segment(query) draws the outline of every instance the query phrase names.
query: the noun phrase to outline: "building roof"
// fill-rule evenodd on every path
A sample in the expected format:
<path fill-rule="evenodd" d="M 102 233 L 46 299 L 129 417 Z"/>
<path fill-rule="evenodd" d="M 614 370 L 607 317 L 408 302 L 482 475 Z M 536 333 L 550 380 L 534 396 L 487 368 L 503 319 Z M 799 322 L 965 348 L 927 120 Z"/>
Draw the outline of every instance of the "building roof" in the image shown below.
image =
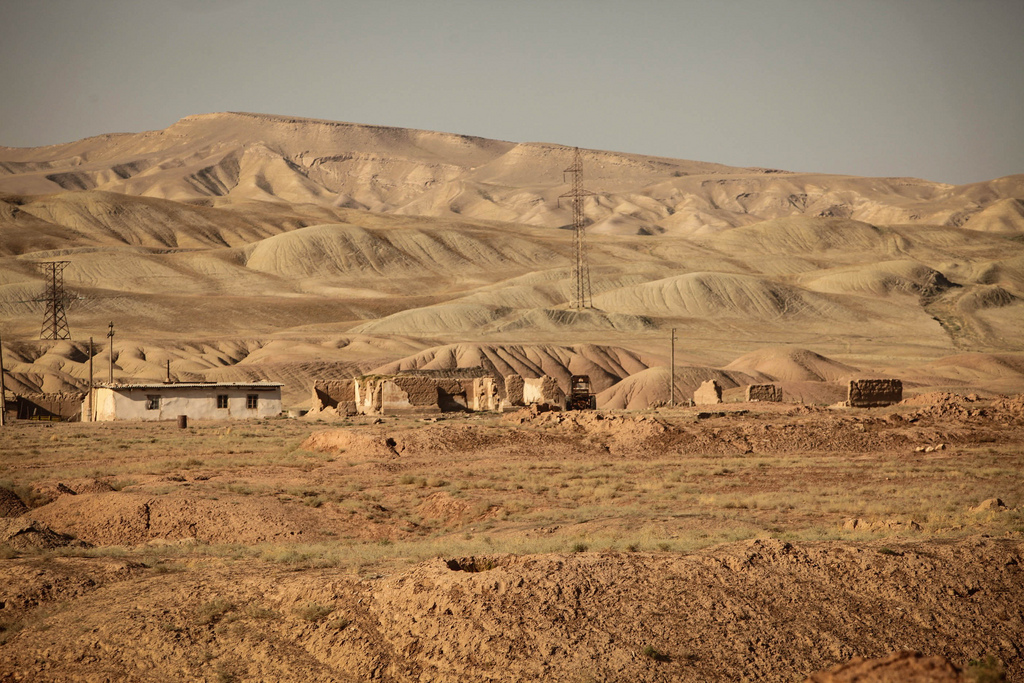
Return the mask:
<path fill-rule="evenodd" d="M 284 383 L 262 382 L 203 382 L 139 383 L 118 383 L 102 383 L 96 384 L 96 388 L 107 388 L 112 390 L 133 389 L 167 389 L 190 388 L 221 389 L 269 389 L 282 387 Z"/>

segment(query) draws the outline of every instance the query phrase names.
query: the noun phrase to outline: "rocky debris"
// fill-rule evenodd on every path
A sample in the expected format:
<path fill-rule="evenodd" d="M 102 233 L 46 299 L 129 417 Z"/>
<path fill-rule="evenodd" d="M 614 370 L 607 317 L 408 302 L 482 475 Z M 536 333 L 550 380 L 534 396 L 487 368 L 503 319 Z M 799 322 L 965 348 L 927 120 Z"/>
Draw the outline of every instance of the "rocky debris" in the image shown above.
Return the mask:
<path fill-rule="evenodd" d="M 962 674 L 962 670 L 946 658 L 940 655 L 927 656 L 919 652 L 907 651 L 899 651 L 884 657 L 873 659 L 855 657 L 849 662 L 812 675 L 804 683 L 966 683 L 967 679 Z"/>
<path fill-rule="evenodd" d="M 886 531 L 897 532 L 905 531 L 920 532 L 922 528 L 919 523 L 912 521 L 905 522 L 897 520 L 885 520 L 872 522 L 868 522 L 862 519 L 857 518 L 844 521 L 843 529 L 849 531 L 886 532 Z"/>
<path fill-rule="evenodd" d="M 9 489 L 0 486 L 0 518 L 7 518 L 19 516 L 28 510 L 28 508 L 15 492 Z"/>
<path fill-rule="evenodd" d="M 995 511 L 1000 512 L 1008 509 L 1001 499 L 997 498 L 991 498 L 984 501 L 975 507 L 971 508 L 971 511 L 977 513 L 991 511 Z"/>
<path fill-rule="evenodd" d="M 920 452 L 931 453 L 937 451 L 943 451 L 947 447 L 945 443 L 940 443 L 936 445 L 919 446 L 915 448 L 915 452 Z"/>
<path fill-rule="evenodd" d="M 1012 397 L 1000 399 L 993 402 L 992 407 L 995 411 L 1017 418 L 1024 418 L 1024 394 L 1020 394 Z"/>

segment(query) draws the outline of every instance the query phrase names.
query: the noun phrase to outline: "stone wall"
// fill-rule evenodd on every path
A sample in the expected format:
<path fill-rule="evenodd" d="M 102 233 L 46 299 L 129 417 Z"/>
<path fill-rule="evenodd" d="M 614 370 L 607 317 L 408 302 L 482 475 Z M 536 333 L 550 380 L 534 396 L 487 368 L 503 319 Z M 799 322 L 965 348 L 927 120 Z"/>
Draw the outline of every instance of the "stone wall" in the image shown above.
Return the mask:
<path fill-rule="evenodd" d="M 355 390 L 355 382 L 352 378 L 342 380 L 315 380 L 312 390 L 311 412 L 318 412 L 327 408 L 335 408 L 340 415 L 356 415 Z"/>
<path fill-rule="evenodd" d="M 696 405 L 702 405 L 717 404 L 722 402 L 722 389 L 715 379 L 704 381 L 699 388 L 695 391 L 693 400 Z"/>
<path fill-rule="evenodd" d="M 898 379 L 871 379 L 869 380 L 850 380 L 849 385 L 847 403 L 852 407 L 874 407 L 887 406 L 902 401 L 902 382 Z"/>
<path fill-rule="evenodd" d="M 455 378 L 441 378 L 421 376 L 399 376 L 361 378 L 354 381 L 355 407 L 360 414 L 376 414 L 429 413 L 463 411 L 470 407 L 466 395 L 472 391 L 472 380 L 462 380 Z"/>
<path fill-rule="evenodd" d="M 782 402 L 782 389 L 776 385 L 772 384 L 760 384 L 758 385 L 748 385 L 746 388 L 746 402 Z"/>

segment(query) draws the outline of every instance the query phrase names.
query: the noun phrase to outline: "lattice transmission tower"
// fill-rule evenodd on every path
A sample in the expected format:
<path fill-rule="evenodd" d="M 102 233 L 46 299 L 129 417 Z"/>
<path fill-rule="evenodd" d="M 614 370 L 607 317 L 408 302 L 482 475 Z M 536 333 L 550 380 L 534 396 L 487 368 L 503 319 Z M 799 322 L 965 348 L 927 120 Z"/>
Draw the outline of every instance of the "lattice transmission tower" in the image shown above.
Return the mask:
<path fill-rule="evenodd" d="M 572 165 L 563 171 L 563 181 L 566 175 L 571 175 L 571 190 L 558 198 L 567 198 L 571 200 L 573 219 L 574 245 L 574 261 L 573 268 L 574 290 L 571 307 L 577 310 L 591 308 L 591 284 L 586 249 L 584 226 L 584 197 L 596 195 L 582 187 L 582 162 L 580 150 L 577 146 L 574 151 L 574 160 Z"/>
<path fill-rule="evenodd" d="M 63 271 L 70 262 L 66 261 L 42 262 L 43 271 L 47 281 L 47 290 L 44 300 L 46 304 L 46 311 L 40 334 L 40 339 L 71 339 L 65 309 L 65 297 Z"/>

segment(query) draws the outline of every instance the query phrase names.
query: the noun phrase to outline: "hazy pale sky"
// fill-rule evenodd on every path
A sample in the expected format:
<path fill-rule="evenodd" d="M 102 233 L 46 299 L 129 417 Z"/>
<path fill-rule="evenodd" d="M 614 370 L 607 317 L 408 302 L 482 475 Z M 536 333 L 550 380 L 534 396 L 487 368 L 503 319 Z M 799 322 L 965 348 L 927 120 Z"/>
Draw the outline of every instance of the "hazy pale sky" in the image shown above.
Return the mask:
<path fill-rule="evenodd" d="M 96 134 L 160 129 L 187 115 L 220 111 L 246 111 L 445 131 L 520 142 L 537 141 L 739 165 L 876 176 L 914 176 L 954 184 L 1024 172 L 1024 3 L 1020 0 L 712 0 L 706 1 L 416 0 L 2 0 L 0 10 L 0 146 L 34 146 L 69 141 Z"/>

